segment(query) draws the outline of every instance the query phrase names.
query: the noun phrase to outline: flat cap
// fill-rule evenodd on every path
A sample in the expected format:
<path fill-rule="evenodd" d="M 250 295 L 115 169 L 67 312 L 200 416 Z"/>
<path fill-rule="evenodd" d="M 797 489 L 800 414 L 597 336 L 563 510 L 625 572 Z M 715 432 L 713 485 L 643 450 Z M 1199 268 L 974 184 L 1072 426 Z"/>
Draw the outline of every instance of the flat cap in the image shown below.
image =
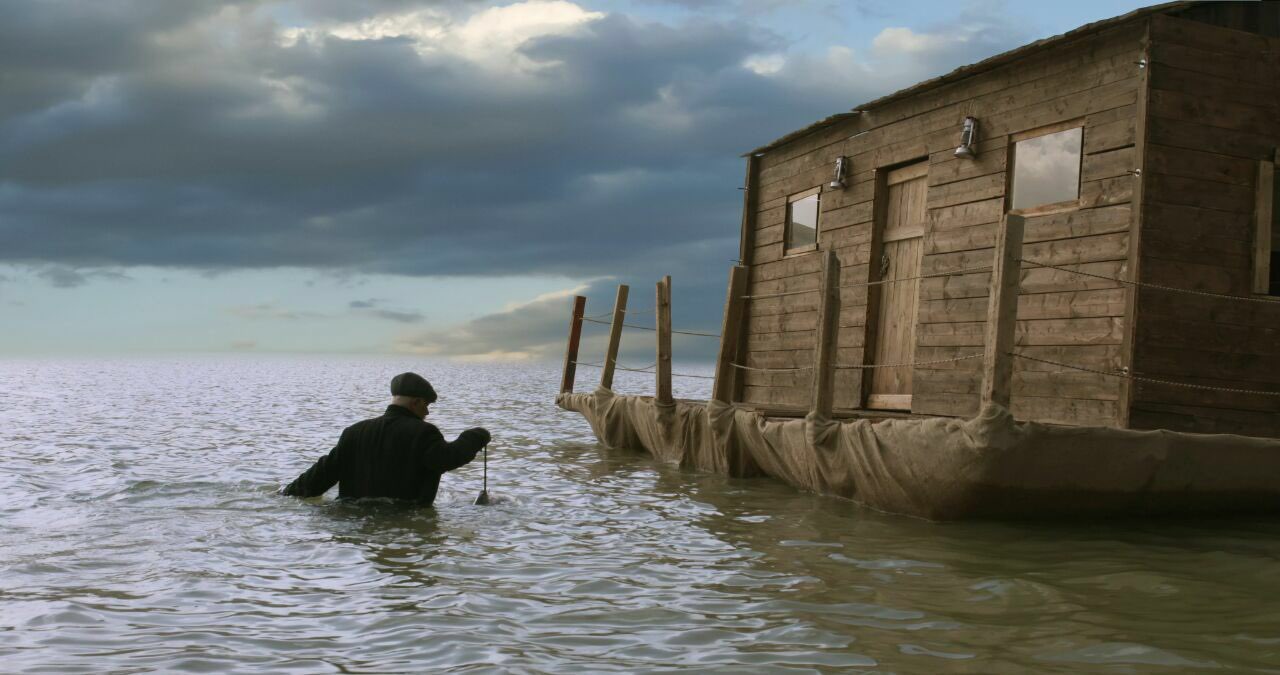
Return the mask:
<path fill-rule="evenodd" d="M 406 372 L 396 376 L 391 380 L 390 387 L 392 396 L 406 396 L 425 399 L 429 402 L 436 402 L 437 394 L 427 380 L 416 373 Z"/>

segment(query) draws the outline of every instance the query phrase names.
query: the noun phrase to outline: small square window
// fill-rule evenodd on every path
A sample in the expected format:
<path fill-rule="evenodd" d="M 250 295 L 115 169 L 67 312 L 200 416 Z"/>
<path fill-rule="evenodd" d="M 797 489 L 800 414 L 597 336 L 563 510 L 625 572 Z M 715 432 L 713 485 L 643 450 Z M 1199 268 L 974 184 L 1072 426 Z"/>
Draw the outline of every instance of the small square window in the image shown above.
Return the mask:
<path fill-rule="evenodd" d="M 1073 201 L 1079 199 L 1082 150 L 1082 128 L 1077 127 L 1016 142 L 1014 146 L 1011 210 L 1021 210 L 1046 205 Z"/>
<path fill-rule="evenodd" d="M 817 238 L 820 198 L 819 191 L 815 189 L 788 198 L 786 230 L 785 252 L 816 248 Z"/>

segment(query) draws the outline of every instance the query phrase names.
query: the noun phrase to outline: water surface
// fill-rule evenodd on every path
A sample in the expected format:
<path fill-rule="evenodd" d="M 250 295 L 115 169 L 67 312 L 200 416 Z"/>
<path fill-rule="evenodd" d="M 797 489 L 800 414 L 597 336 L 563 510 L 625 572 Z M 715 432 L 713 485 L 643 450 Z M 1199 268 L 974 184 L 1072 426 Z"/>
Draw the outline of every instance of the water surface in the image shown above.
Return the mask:
<path fill-rule="evenodd" d="M 770 480 L 734 480 L 661 465 L 641 454 L 600 448 L 583 419 L 552 404 L 560 373 L 555 365 L 462 365 L 402 358 L 199 356 L 174 358 L 8 360 L 0 366 L 0 670 L 30 672 L 106 671 L 371 672 L 789 672 L 1280 672 L 1280 525 L 1274 519 L 1103 523 L 1094 525 L 936 524 L 873 512 L 844 501 L 801 493 Z M 481 476 L 478 463 L 446 477 L 435 509 L 285 498 L 274 492 L 331 447 L 343 425 L 381 412 L 390 375 L 410 369 L 425 373 L 442 395 L 430 418 L 450 436 L 473 424 L 493 430 L 489 488 L 500 504 L 473 507 Z M 651 377 L 620 372 L 617 389 L 634 394 L 652 392 Z M 677 396 L 706 397 L 708 380 L 676 380 Z M 677 370 L 709 373 L 708 367 L 683 364 Z"/>

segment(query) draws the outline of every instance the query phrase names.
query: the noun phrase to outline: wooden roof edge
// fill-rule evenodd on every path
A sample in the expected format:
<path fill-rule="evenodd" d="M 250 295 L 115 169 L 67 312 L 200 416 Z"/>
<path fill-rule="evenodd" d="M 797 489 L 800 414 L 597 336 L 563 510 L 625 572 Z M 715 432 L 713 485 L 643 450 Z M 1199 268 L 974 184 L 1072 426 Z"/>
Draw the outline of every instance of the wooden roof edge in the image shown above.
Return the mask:
<path fill-rule="evenodd" d="M 854 107 L 851 112 L 834 114 L 741 155 L 745 157 L 763 153 L 802 137 L 819 131 L 864 111 L 959 80 L 977 75 L 1018 59 L 1032 52 L 1093 35 L 1126 23 L 1153 15 L 1208 3 L 1214 0 L 1175 0 L 1134 10 L 1122 15 L 1089 23 L 1062 34 L 1041 39 L 974 63 L 961 66 L 943 75 L 919 82 L 911 86 Z"/>

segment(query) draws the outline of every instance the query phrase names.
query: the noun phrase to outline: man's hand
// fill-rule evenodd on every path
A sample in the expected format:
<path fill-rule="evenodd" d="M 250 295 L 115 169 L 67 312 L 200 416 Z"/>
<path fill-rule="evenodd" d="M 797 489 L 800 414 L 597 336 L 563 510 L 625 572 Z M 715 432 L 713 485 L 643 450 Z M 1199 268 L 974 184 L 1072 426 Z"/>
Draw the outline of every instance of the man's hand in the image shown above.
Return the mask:
<path fill-rule="evenodd" d="M 467 430 L 463 433 L 475 435 L 480 442 L 481 446 L 486 445 L 491 441 L 491 435 L 484 427 L 476 427 Z"/>

